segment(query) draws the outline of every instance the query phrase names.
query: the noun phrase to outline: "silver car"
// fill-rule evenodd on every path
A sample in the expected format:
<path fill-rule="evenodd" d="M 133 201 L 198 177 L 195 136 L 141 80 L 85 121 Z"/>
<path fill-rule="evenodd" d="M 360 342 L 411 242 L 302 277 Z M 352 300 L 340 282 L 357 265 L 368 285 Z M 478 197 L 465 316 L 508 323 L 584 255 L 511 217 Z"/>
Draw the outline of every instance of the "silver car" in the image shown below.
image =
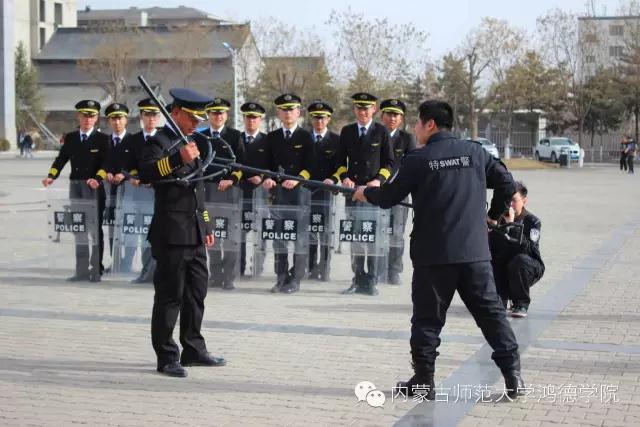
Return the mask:
<path fill-rule="evenodd" d="M 475 141 L 475 142 L 479 142 L 486 151 L 494 157 L 498 159 L 499 159 L 499 152 L 497 147 L 495 143 L 486 138 L 482 138 L 480 137 L 472 140 Z M 468 141 L 473 139 L 469 138 L 468 137 Z"/>

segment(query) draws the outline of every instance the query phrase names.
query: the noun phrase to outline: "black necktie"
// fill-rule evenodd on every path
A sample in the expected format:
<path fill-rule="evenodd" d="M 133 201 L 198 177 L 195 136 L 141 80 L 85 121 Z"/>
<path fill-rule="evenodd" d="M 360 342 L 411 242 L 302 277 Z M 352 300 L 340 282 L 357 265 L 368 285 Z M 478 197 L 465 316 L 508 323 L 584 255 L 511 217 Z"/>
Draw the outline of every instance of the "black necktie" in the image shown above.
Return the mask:
<path fill-rule="evenodd" d="M 145 134 L 144 137 L 145 143 L 148 139 L 149 137 L 150 136 Z"/>
<path fill-rule="evenodd" d="M 286 131 L 285 129 L 285 139 L 287 139 L 287 140 L 291 138 L 291 131 L 287 129 Z"/>
<path fill-rule="evenodd" d="M 120 143 L 121 139 L 119 137 L 115 137 L 113 140 L 114 148 Z"/>
<path fill-rule="evenodd" d="M 82 135 L 81 133 L 81 142 L 84 142 L 82 143 L 86 142 L 87 138 L 87 135 L 83 133 Z"/>
<path fill-rule="evenodd" d="M 365 128 L 364 126 L 360 128 L 360 139 L 363 139 L 365 137 L 366 133 L 366 126 Z"/>
<path fill-rule="evenodd" d="M 252 136 L 248 136 L 247 139 L 248 144 L 249 144 L 253 143 L 254 139 L 254 137 Z"/>
<path fill-rule="evenodd" d="M 217 131 L 213 131 L 212 133 L 212 137 L 215 139 L 219 139 L 220 135 L 220 132 Z"/>
<path fill-rule="evenodd" d="M 317 134 L 316 137 L 316 142 L 320 142 L 322 139 L 322 135 Z"/>

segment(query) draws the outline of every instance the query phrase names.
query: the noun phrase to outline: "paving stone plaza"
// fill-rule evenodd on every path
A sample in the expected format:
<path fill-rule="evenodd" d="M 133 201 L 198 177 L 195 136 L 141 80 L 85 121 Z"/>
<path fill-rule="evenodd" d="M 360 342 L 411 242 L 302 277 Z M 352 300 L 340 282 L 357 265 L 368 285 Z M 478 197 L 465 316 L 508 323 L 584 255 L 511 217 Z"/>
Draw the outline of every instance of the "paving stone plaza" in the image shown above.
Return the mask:
<path fill-rule="evenodd" d="M 107 277 L 99 283 L 64 281 L 68 274 L 57 267 L 61 255 L 48 238 L 46 192 L 40 185 L 52 156 L 40 153 L 34 160 L 0 157 L 0 400 L 0 426 L 114 425 L 131 426 L 187 425 L 192 426 L 338 426 L 542 426 L 549 425 L 640 426 L 640 224 L 640 195 L 637 178 L 620 173 L 616 165 L 587 165 L 583 168 L 512 171 L 529 186 L 529 209 L 542 219 L 541 252 L 547 268 L 544 278 L 532 288 L 532 302 L 527 319 L 510 319 L 519 340 L 526 394 L 514 403 L 501 397 L 502 377 L 490 358 L 490 349 L 458 296 L 449 310 L 436 370 L 436 402 L 418 402 L 392 389 L 397 380 L 411 377 L 409 338 L 411 268 L 407 250 L 401 286 L 380 285 L 378 297 L 340 294 L 351 283 L 348 256 L 334 256 L 331 282 L 303 281 L 300 292 L 290 295 L 268 293 L 273 283 L 272 264 L 265 264 L 265 275 L 261 279 L 237 281 L 235 291 L 211 289 L 207 297 L 203 333 L 210 351 L 227 359 L 228 365 L 220 368 L 191 367 L 186 379 L 167 378 L 155 372 L 155 356 L 149 339 L 153 286 Z M 367 380 L 384 395 L 368 401 L 355 396 L 356 385 Z M 62 179 L 53 186 L 62 190 L 68 185 Z"/>

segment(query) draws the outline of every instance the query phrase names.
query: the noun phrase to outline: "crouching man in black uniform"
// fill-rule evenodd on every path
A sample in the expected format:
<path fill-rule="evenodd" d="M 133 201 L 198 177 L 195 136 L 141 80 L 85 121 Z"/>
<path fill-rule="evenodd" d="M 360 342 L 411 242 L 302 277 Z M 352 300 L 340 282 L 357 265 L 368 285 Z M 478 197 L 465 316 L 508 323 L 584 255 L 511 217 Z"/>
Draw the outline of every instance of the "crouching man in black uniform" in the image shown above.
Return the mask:
<path fill-rule="evenodd" d="M 419 107 L 419 119 L 414 127 L 418 148 L 405 156 L 399 169 L 387 183 L 378 188 L 359 186 L 353 198 L 386 208 L 394 206 L 411 194 L 414 214 L 410 245 L 410 253 L 414 269 L 412 284 L 413 315 L 410 344 L 415 374 L 409 381 L 397 383 L 408 395 L 425 394 L 428 400 L 435 399 L 434 372 L 440 333 L 445 323 L 446 314 L 456 289 L 493 350 L 492 358 L 501 370 L 504 377 L 509 397 L 516 397 L 524 386 L 521 378 L 518 345 L 495 287 L 492 271 L 487 236 L 487 217 L 485 211 L 486 188 L 495 189 L 488 217 L 496 219 L 508 211 L 511 198 L 516 189 L 513 178 L 504 165 L 486 152 L 481 145 L 457 139 L 450 131 L 453 120 L 452 108 L 443 101 L 426 101 Z"/>
<path fill-rule="evenodd" d="M 542 260 L 539 247 L 541 221 L 532 213 L 526 210 L 528 189 L 521 183 L 516 182 L 516 192 L 513 196 L 509 213 L 504 219 L 508 223 L 518 223 L 523 224 L 523 230 L 522 243 L 508 241 L 503 234 L 493 231 L 489 232 L 489 240 L 492 257 L 492 263 L 497 291 L 501 298 L 505 309 L 509 300 L 513 301 L 510 310 L 511 316 L 518 318 L 526 317 L 530 301 L 529 288 L 542 278 L 545 270 L 545 266 Z"/>
<path fill-rule="evenodd" d="M 177 377 L 187 377 L 187 372 L 182 366 L 219 366 L 225 364 L 225 359 L 209 355 L 201 330 L 209 274 L 205 244 L 212 247 L 214 240 L 209 215 L 204 206 L 204 186 L 201 181 L 193 183 L 175 182 L 174 178 L 183 178 L 201 168 L 200 152 L 206 150 L 206 139 L 193 133 L 198 123 L 204 120 L 204 107 L 212 100 L 187 89 L 172 89 L 170 93 L 174 99 L 171 110 L 171 116 L 184 135 L 193 139 L 186 145 L 174 144 L 179 137 L 168 124 L 147 141 L 143 151 L 143 159 L 140 165 L 140 177 L 142 181 L 152 183 L 155 191 L 154 214 L 148 236 L 157 265 L 154 277 L 154 287 L 155 291 L 151 325 L 152 343 L 157 356 L 157 370 L 165 375 Z M 179 313 L 180 315 L 180 340 L 183 348 L 182 354 L 171 336 Z"/>

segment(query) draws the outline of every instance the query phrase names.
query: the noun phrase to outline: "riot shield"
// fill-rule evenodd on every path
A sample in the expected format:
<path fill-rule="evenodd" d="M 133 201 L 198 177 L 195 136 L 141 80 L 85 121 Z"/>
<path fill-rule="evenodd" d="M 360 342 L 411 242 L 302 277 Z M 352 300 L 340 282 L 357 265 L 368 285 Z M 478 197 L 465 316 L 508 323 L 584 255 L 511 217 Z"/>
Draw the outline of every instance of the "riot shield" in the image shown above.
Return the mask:
<path fill-rule="evenodd" d="M 101 250 L 102 242 L 101 211 L 104 207 L 104 190 L 102 186 L 97 190 L 91 190 L 84 180 L 71 180 L 68 189 L 50 187 L 46 189 L 49 233 L 49 265 L 50 273 L 57 276 L 62 274 L 73 276 L 79 280 L 99 280 L 101 267 Z"/>
<path fill-rule="evenodd" d="M 330 271 L 331 255 L 333 251 L 335 232 L 335 202 L 336 196 L 326 191 L 316 191 L 311 194 L 310 216 L 308 229 L 309 233 L 309 278 L 324 281 L 330 280 Z"/>
<path fill-rule="evenodd" d="M 387 275 L 386 263 L 380 261 L 388 254 L 389 242 L 389 220 L 390 214 L 388 210 L 384 210 L 366 203 L 356 202 L 346 198 L 345 203 L 345 209 L 336 213 L 337 221 L 337 230 L 338 241 L 344 244 L 341 257 L 345 257 L 345 247 L 349 248 L 350 263 L 353 277 L 369 274 L 377 279 Z"/>
<path fill-rule="evenodd" d="M 114 231 L 117 203 L 118 191 L 121 186 L 119 185 L 115 186 L 105 181 L 103 183 L 105 194 L 105 205 L 102 220 L 102 226 L 103 232 L 108 238 L 108 249 L 104 252 L 108 254 L 113 268 Z"/>
<path fill-rule="evenodd" d="M 114 220 L 112 274 L 121 278 L 129 278 L 148 270 L 153 262 L 147 237 L 154 210 L 154 189 L 143 185 L 135 186 L 128 181 L 118 186 L 117 199 Z"/>
<path fill-rule="evenodd" d="M 386 274 L 379 274 L 379 281 L 382 282 L 395 284 L 399 284 L 399 276 L 404 267 L 403 262 L 403 258 L 405 243 L 405 233 L 409 210 L 409 208 L 404 206 L 396 205 L 389 210 L 390 213 L 388 231 L 389 240 L 388 253 L 381 258 L 381 265 L 379 270 L 381 273 L 386 271 Z M 410 201 L 406 198 L 405 202 Z"/>
<path fill-rule="evenodd" d="M 242 230 L 241 237 L 241 249 L 240 272 L 241 276 L 257 278 L 261 276 L 264 269 L 265 242 L 256 235 L 260 232 L 256 224 L 255 197 L 265 197 L 269 194 L 265 191 L 261 191 L 261 187 L 255 188 L 248 183 L 244 183 L 242 205 L 242 219 L 241 226 Z M 266 204 L 266 199 L 256 203 L 262 206 Z"/>
<path fill-rule="evenodd" d="M 289 274 L 300 281 L 303 277 L 307 268 L 308 256 L 308 242 L 309 236 L 308 229 L 310 217 L 310 193 L 308 189 L 298 186 L 291 191 L 278 186 L 266 194 L 263 188 L 255 189 L 254 194 L 254 209 L 256 214 L 254 224 L 257 231 L 254 235 L 255 240 L 254 251 L 260 253 L 267 263 L 273 259 L 276 276 Z M 293 254 L 293 264 L 290 271 L 289 254 Z"/>
<path fill-rule="evenodd" d="M 212 225 L 215 240 L 213 246 L 209 248 L 210 284 L 215 287 L 231 286 L 240 272 L 240 253 L 242 228 L 242 190 L 235 186 L 223 192 L 218 191 L 218 182 L 205 183 L 205 203 Z"/>

